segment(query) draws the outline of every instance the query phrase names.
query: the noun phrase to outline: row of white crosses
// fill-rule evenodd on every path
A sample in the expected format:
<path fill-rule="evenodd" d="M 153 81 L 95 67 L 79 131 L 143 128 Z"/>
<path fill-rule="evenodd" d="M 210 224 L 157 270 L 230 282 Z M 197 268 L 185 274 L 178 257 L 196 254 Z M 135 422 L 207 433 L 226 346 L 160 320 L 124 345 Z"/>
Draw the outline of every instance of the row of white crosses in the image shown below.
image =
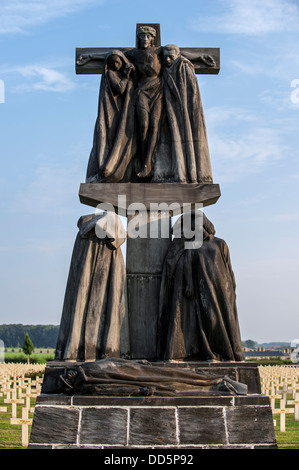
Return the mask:
<path fill-rule="evenodd" d="M 280 431 L 285 433 L 285 426 L 286 414 L 294 414 L 294 419 L 299 422 L 299 366 L 293 365 L 288 366 L 259 366 L 261 381 L 262 394 L 269 396 L 273 415 L 280 414 Z M 275 408 L 275 400 L 279 400 L 279 408 Z M 292 400 L 288 399 L 288 394 L 292 394 Z M 294 405 L 294 408 L 287 407 L 287 405 Z M 274 420 L 274 424 L 276 425 L 276 420 Z"/>
<path fill-rule="evenodd" d="M 0 363 L 0 396 L 5 396 L 4 403 L 11 404 L 11 416 L 10 423 L 13 425 L 22 425 L 22 446 L 28 447 L 28 428 L 32 423 L 32 418 L 28 418 L 28 413 L 33 413 L 34 409 L 31 409 L 30 398 L 38 396 L 41 392 L 42 378 L 37 376 L 34 381 L 24 375 L 33 374 L 44 373 L 45 365 L 35 364 L 28 364 Z M 280 414 L 280 431 L 285 433 L 285 418 L 286 414 L 294 414 L 294 420 L 299 421 L 299 366 L 259 366 L 261 382 L 262 393 L 269 396 L 273 414 Z M 22 405 L 22 418 L 17 418 L 17 405 Z M 7 413 L 7 406 L 0 406 L 0 413 L 3 412 Z M 275 409 L 275 401 L 277 398 L 280 402 L 280 407 Z M 287 395 L 292 394 L 292 400 L 288 400 Z M 294 405 L 294 408 L 286 407 L 286 405 Z M 274 423 L 276 426 L 276 419 Z"/>
<path fill-rule="evenodd" d="M 32 418 L 29 418 L 28 413 L 33 414 L 34 410 L 31 406 L 30 398 L 39 396 L 41 391 L 42 377 L 36 376 L 34 381 L 30 377 L 26 377 L 24 375 L 44 373 L 45 368 L 45 364 L 0 363 L 0 396 L 4 396 L 4 404 L 11 404 L 11 414 L 10 425 L 22 425 L 22 447 L 28 447 L 29 433 L 28 428 L 32 423 Z M 22 405 L 22 418 L 17 417 L 17 405 Z M 0 406 L 0 413 L 2 412 L 7 413 L 7 406 Z"/>

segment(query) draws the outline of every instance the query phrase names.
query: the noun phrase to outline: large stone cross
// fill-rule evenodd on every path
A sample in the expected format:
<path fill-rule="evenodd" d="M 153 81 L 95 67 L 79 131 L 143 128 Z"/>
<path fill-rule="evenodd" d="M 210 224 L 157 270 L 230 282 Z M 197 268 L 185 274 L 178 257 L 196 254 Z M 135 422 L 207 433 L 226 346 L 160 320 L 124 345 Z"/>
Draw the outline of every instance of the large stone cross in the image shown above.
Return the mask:
<path fill-rule="evenodd" d="M 87 47 L 89 48 L 76 48 L 76 74 L 102 74 L 105 56 L 114 49 L 118 49 L 124 53 L 133 47 L 94 48 Z M 218 74 L 220 69 L 220 48 L 185 48 L 180 48 L 180 54 L 190 60 L 193 64 L 196 74 Z M 161 46 L 160 31 L 160 24 L 147 24 L 145 25 L 154 27 L 156 31 L 155 46 L 157 47 Z M 136 24 L 136 48 L 137 46 L 137 31 L 141 24 Z"/>
<path fill-rule="evenodd" d="M 128 235 L 127 239 L 126 262 L 128 299 L 131 340 L 131 353 L 133 359 L 143 358 L 153 361 L 156 357 L 156 344 L 159 308 L 159 296 L 164 258 L 169 246 L 171 235 L 170 229 L 172 212 L 159 208 L 156 212 L 152 210 L 151 204 L 162 202 L 167 205 L 177 201 L 179 208 L 178 213 L 182 212 L 185 202 L 191 209 L 196 202 L 206 206 L 216 202 L 220 195 L 219 186 L 214 184 L 194 184 L 132 183 L 83 183 L 80 187 L 79 196 L 82 203 L 95 207 L 100 203 L 108 203 L 121 215 L 128 216 L 128 223 L 134 218 L 134 214 L 130 214 L 130 204 L 142 203 L 144 219 L 141 223 L 143 229 L 146 225 L 147 238 L 133 238 Z M 76 74 L 103 74 L 105 59 L 108 53 L 115 49 L 121 50 L 125 55 L 135 48 L 116 47 L 112 48 L 76 48 Z M 220 67 L 220 50 L 216 48 L 180 48 L 180 54 L 191 61 L 197 74 L 218 74 Z M 145 24 L 156 29 L 155 42 L 154 47 L 162 51 L 159 24 Z M 164 237 L 161 232 L 163 220 L 168 226 L 168 236 Z M 158 225 L 158 235 L 151 239 L 152 228 L 156 229 Z M 119 195 L 125 196 L 125 201 L 120 203 L 118 199 Z M 140 26 L 144 25 L 137 24 L 136 33 Z M 136 48 L 138 48 L 138 42 L 136 34 Z"/>
<path fill-rule="evenodd" d="M 157 202 L 162 201 L 170 205 L 173 201 L 179 202 L 181 208 L 186 201 L 192 205 L 197 202 L 203 203 L 204 206 L 214 204 L 220 196 L 219 185 L 210 184 L 206 185 L 192 184 L 185 185 L 177 184 L 139 184 L 129 185 L 125 183 L 118 184 L 119 189 L 118 193 L 115 190 L 116 185 L 108 183 L 93 185 L 95 184 L 82 183 L 80 189 L 79 194 L 81 203 L 96 207 L 100 202 L 111 203 L 119 214 L 126 216 L 126 212 L 127 208 L 132 202 L 145 204 L 147 211 L 151 202 Z M 76 74 L 102 74 L 105 60 L 107 54 L 116 48 L 124 53 L 134 49 L 133 47 L 91 48 L 76 48 Z M 196 74 L 218 74 L 220 70 L 220 48 L 180 48 L 180 53 L 192 62 Z M 136 47 L 138 47 L 138 39 L 137 34 L 139 27 L 144 25 L 152 27 L 156 30 L 155 47 L 161 47 L 160 24 L 146 24 L 136 24 Z M 121 194 L 126 196 L 126 202 L 125 207 L 118 205 L 118 194 Z"/>

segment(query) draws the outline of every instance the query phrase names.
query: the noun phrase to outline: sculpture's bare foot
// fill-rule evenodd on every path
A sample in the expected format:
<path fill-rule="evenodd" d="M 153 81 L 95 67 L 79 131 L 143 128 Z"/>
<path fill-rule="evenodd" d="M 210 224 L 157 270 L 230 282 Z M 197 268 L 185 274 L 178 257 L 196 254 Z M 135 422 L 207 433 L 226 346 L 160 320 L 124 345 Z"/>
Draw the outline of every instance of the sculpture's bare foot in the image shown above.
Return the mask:
<path fill-rule="evenodd" d="M 141 171 L 136 175 L 140 178 L 143 178 L 149 176 L 149 175 L 151 171 L 151 167 L 146 165 L 145 165 L 142 171 Z"/>

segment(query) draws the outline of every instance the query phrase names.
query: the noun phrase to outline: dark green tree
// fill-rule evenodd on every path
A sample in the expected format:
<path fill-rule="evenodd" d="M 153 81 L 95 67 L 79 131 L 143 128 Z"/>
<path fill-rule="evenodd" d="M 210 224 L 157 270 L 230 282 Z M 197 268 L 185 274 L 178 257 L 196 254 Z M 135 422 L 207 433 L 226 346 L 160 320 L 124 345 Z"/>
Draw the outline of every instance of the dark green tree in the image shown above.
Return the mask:
<path fill-rule="evenodd" d="M 249 339 L 249 340 L 244 341 L 245 348 L 246 347 L 252 349 L 256 349 L 258 345 L 259 344 L 255 341 Z"/>
<path fill-rule="evenodd" d="M 30 360 L 30 356 L 32 353 L 34 349 L 33 343 L 32 342 L 30 338 L 28 332 L 27 334 L 26 332 L 23 346 L 22 350 L 23 349 L 24 354 L 28 355 L 27 356 L 27 362 L 29 365 Z"/>

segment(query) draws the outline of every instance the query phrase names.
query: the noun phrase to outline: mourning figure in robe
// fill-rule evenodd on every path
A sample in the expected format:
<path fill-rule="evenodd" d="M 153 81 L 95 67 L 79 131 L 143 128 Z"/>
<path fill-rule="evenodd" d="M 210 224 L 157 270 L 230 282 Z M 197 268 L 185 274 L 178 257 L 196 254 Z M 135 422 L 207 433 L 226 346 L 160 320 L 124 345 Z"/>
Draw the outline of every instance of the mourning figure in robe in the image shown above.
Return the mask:
<path fill-rule="evenodd" d="M 120 245 L 126 240 L 126 233 L 120 219 L 113 212 L 102 212 L 104 213 L 83 216 L 79 219 L 78 224 L 79 231 L 75 241 L 67 283 L 59 333 L 57 342 L 55 360 L 91 361 L 108 357 L 129 357 L 130 351 L 126 287 L 126 270 Z"/>
<path fill-rule="evenodd" d="M 127 173 L 130 162 L 134 153 L 134 109 L 133 94 L 134 90 L 133 79 L 134 67 L 128 60 L 122 52 L 118 50 L 112 50 L 105 58 L 103 75 L 102 76 L 99 95 L 98 112 L 94 132 L 93 146 L 90 154 L 86 177 L 86 183 L 97 182 L 116 182 L 125 181 L 130 178 Z"/>
<path fill-rule="evenodd" d="M 177 182 L 184 183 L 212 183 L 212 173 L 205 121 L 199 88 L 193 65 L 188 59 L 180 55 L 180 49 L 175 45 L 167 45 L 163 47 L 163 91 L 165 99 L 165 109 L 169 135 L 168 139 L 170 147 L 172 171 Z"/>
<path fill-rule="evenodd" d="M 191 211 L 191 221 L 194 227 L 196 217 L 203 217 L 203 241 L 200 247 L 192 249 L 186 247 L 190 239 L 186 239 L 182 230 L 181 236 L 175 237 L 171 243 L 165 259 L 162 276 L 160 299 L 158 347 L 158 357 L 163 360 L 180 359 L 211 361 L 240 361 L 244 360 L 240 334 L 236 303 L 235 280 L 231 264 L 228 246 L 225 241 L 215 236 L 215 230 L 213 225 L 201 211 Z M 180 224 L 185 214 L 175 223 Z"/>

